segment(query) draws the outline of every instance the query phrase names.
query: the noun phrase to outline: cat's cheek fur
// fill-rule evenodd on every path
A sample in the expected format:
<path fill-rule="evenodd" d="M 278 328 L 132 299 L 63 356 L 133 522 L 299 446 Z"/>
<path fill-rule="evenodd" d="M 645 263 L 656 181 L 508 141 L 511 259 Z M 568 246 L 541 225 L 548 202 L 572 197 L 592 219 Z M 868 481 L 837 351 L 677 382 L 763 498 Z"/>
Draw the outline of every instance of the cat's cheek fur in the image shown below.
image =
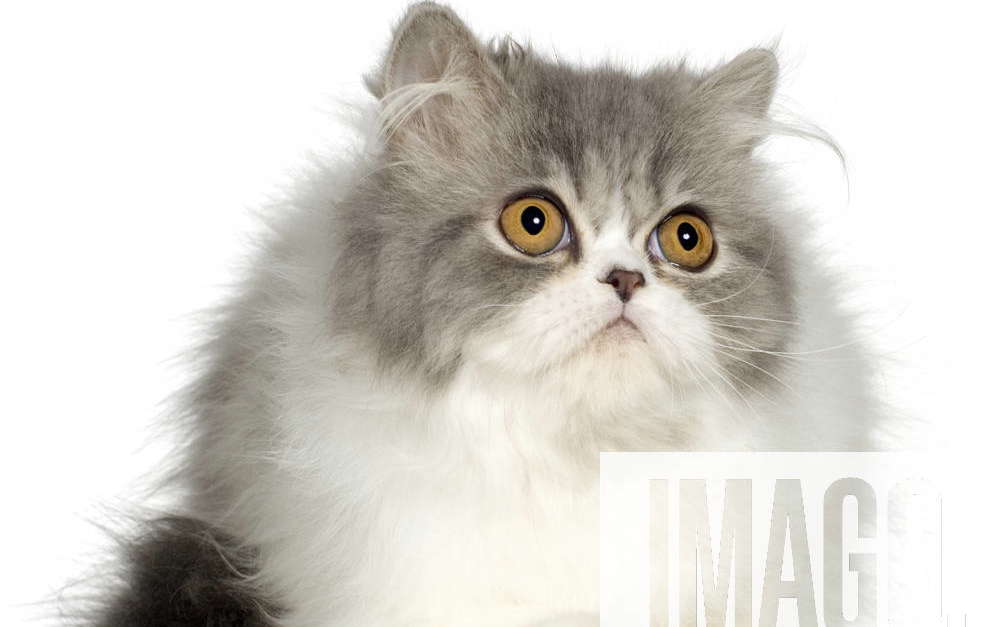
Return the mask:
<path fill-rule="evenodd" d="M 650 260 L 636 253 L 621 227 L 611 223 L 588 243 L 584 261 L 570 264 L 541 285 L 532 297 L 514 307 L 496 326 L 469 339 L 463 350 L 465 367 L 495 381 L 507 379 L 528 385 L 541 421 L 571 406 L 581 423 L 599 424 L 610 421 L 633 422 L 637 441 L 642 430 L 636 416 L 686 416 L 680 405 L 704 392 L 702 378 L 720 371 L 712 351 L 708 320 L 687 300 L 678 287 L 656 277 Z M 630 268 L 649 278 L 625 304 L 603 280 L 612 268 Z M 623 315 L 636 326 L 607 328 Z M 558 407 L 541 412 L 547 395 Z M 672 406 L 677 412 L 664 411 L 665 406 Z M 662 419 L 654 430 L 663 431 Z"/>

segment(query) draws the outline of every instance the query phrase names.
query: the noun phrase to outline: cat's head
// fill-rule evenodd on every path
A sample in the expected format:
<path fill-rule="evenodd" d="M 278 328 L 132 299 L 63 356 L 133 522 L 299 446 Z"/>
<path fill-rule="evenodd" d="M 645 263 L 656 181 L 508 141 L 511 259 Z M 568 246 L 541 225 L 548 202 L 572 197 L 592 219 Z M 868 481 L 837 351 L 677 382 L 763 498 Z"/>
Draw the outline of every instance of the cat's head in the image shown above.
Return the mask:
<path fill-rule="evenodd" d="M 663 393 L 753 394 L 770 386 L 775 367 L 766 351 L 780 351 L 787 343 L 794 317 L 786 237 L 764 166 L 752 153 L 764 132 L 777 77 L 774 54 L 755 49 L 706 74 L 664 65 L 639 74 L 608 67 L 583 69 L 549 61 L 507 40 L 485 46 L 449 9 L 425 2 L 412 8 L 397 29 L 383 65 L 369 79 L 369 88 L 381 101 L 383 150 L 375 169 L 342 208 L 337 220 L 341 251 L 334 285 L 337 323 L 372 340 L 383 365 L 418 374 L 433 384 L 447 381 L 465 368 L 554 386 L 578 400 L 598 405 L 648 395 L 663 402 Z"/>

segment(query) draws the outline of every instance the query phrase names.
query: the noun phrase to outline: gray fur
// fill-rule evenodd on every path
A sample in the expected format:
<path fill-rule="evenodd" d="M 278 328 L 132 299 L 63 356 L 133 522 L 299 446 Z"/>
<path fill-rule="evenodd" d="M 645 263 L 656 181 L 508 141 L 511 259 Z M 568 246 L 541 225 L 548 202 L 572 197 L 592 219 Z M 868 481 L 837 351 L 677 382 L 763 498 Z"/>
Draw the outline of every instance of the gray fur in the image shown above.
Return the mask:
<path fill-rule="evenodd" d="M 97 627 L 267 627 L 280 612 L 249 582 L 256 570 L 255 550 L 241 546 L 225 534 L 197 520 L 179 517 L 169 517 L 146 523 L 137 538 L 123 543 L 121 557 L 124 562 L 123 584 L 115 589 L 114 596 L 93 621 Z"/>
<path fill-rule="evenodd" d="M 501 256 L 482 239 L 482 223 L 492 221 L 508 196 L 536 187 L 534 181 L 560 167 L 570 171 L 580 198 L 586 199 L 589 186 L 610 183 L 626 190 L 632 230 L 658 216 L 666 217 L 663 186 L 681 172 L 680 187 L 698 191 L 699 206 L 739 258 L 724 276 L 671 277 L 694 303 L 720 300 L 752 283 L 748 290 L 709 307 L 705 312 L 792 320 L 794 316 L 791 279 L 785 269 L 783 230 L 775 223 L 766 169 L 752 154 L 759 135 L 742 131 L 747 122 L 763 122 L 776 85 L 776 62 L 770 50 L 751 50 L 713 73 L 695 73 L 682 66 L 661 66 L 638 75 L 609 65 L 586 70 L 543 59 L 527 48 L 504 41 L 490 48 L 480 45 L 449 10 L 428 5 L 421 31 L 436 27 L 442 32 L 429 36 L 462 60 L 460 78 L 476 86 L 472 92 L 439 96 L 403 124 L 383 157 L 384 163 L 337 212 L 341 271 L 334 282 L 335 324 L 373 337 L 384 363 L 427 374 L 433 382 L 447 376 L 458 362 L 460 339 L 502 317 L 503 308 L 480 309 L 484 303 L 515 304 L 579 257 L 568 254 L 542 260 Z M 753 366 L 722 356 L 742 381 L 765 388 L 775 383 L 757 367 L 771 371 L 779 366 L 769 354 L 758 351 L 742 358 Z M 727 335 L 769 352 L 784 349 L 788 325 L 771 324 L 754 331 L 727 329 Z M 393 54 L 411 38 L 406 31 L 421 10 L 415 8 L 397 35 L 379 86 L 391 82 Z M 582 214 L 576 206 L 567 208 L 573 220 L 586 220 L 598 231 L 605 217 L 600 210 Z M 450 352 L 440 352 L 440 337 L 449 337 Z M 599 155 L 598 164 L 587 163 L 587 154 Z M 439 78 L 444 69 L 429 69 L 433 78 Z"/>
<path fill-rule="evenodd" d="M 365 517 L 380 514 L 384 495 L 370 492 L 367 452 L 395 446 L 419 459 L 421 437 L 397 436 L 413 425 L 390 403 L 381 415 L 378 395 L 362 387 L 378 374 L 392 375 L 430 397 L 456 379 L 471 339 L 505 327 L 511 311 L 590 258 L 588 239 L 578 237 L 569 248 L 540 258 L 520 255 L 496 245 L 498 214 L 509 200 L 564 175 L 570 182 L 559 196 L 575 231 L 599 233 L 623 226 L 634 244 L 674 209 L 679 189 L 712 226 L 727 263 L 687 273 L 660 264 L 645 278 L 677 289 L 730 344 L 712 346 L 726 383 L 735 390 L 765 396 L 789 364 L 780 354 L 795 342 L 801 313 L 795 257 L 802 228 L 788 228 L 767 167 L 753 150 L 777 126 L 767 117 L 777 80 L 776 58 L 768 50 L 751 50 L 712 72 L 696 72 L 678 63 L 636 73 L 607 65 L 586 69 L 552 61 L 508 40 L 483 45 L 449 9 L 426 2 L 412 7 L 398 27 L 384 61 L 366 81 L 381 104 L 380 137 L 355 176 L 320 173 L 293 196 L 294 211 L 280 217 L 240 293 L 229 303 L 203 352 L 207 368 L 186 397 L 190 438 L 177 477 L 192 492 L 186 507 L 199 522 L 170 523 L 135 546 L 133 584 L 118 596 L 102 625 L 165 624 L 264 625 L 269 586 L 281 587 L 279 598 L 301 598 L 300 616 L 348 615 L 366 604 L 337 606 L 337 578 L 351 578 L 369 537 Z M 659 429 L 672 445 L 683 446 L 698 417 L 645 415 L 628 444 L 652 449 L 638 437 Z M 576 433 L 561 433 L 559 451 L 594 463 L 598 426 L 587 424 Z M 818 439 L 838 428 L 819 419 L 793 430 L 794 417 L 759 430 L 791 434 L 782 443 L 797 443 L 801 434 Z M 273 562 L 257 588 L 253 570 L 256 556 L 230 537 L 255 541 Z M 865 439 L 863 425 L 829 446 L 846 448 Z M 208 577 L 207 596 L 190 595 L 189 577 Z M 610 190 L 621 195 L 624 215 L 615 214 L 603 199 Z M 161 623 L 136 618 L 162 611 L 181 618 Z M 226 559 L 250 570 L 236 578 L 222 566 Z M 175 550 L 192 557 L 174 570 L 169 556 Z M 739 325 L 717 316 L 744 316 L 755 322 Z M 823 292 L 812 300 L 823 313 L 828 307 Z M 217 621 L 213 610 L 242 618 Z M 327 476 L 316 469 L 333 466 L 341 473 Z M 356 445 L 349 439 L 360 432 L 369 439 Z M 216 542 L 199 541 L 201 526 Z M 407 520 L 405 505 L 389 512 Z M 549 462 L 550 450 L 538 445 L 539 456 Z M 367 355 L 374 354 L 375 372 L 367 370 Z M 829 327 L 847 329 L 835 316 Z M 217 543 L 233 550 L 212 553 Z M 343 535 L 321 536 L 334 527 Z"/>

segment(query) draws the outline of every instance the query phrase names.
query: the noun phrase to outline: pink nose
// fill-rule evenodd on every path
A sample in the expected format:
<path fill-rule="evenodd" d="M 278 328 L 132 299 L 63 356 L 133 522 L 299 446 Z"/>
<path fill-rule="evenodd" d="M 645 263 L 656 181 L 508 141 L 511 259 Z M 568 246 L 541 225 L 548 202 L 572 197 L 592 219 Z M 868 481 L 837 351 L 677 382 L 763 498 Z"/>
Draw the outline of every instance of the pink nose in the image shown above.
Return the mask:
<path fill-rule="evenodd" d="M 600 282 L 608 284 L 615 289 L 620 299 L 623 303 L 630 300 L 635 290 L 641 287 L 645 284 L 644 276 L 640 272 L 614 269 Z"/>

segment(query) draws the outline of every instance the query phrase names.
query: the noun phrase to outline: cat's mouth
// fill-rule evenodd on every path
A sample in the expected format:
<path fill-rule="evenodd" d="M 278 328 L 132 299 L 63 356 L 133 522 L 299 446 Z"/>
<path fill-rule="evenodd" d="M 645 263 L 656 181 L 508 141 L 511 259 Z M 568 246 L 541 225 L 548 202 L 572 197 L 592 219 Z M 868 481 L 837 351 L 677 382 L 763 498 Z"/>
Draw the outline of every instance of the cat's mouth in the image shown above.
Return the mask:
<path fill-rule="evenodd" d="M 623 313 L 610 321 L 600 330 L 599 335 L 619 335 L 634 336 L 641 339 L 643 335 L 637 325 Z"/>

